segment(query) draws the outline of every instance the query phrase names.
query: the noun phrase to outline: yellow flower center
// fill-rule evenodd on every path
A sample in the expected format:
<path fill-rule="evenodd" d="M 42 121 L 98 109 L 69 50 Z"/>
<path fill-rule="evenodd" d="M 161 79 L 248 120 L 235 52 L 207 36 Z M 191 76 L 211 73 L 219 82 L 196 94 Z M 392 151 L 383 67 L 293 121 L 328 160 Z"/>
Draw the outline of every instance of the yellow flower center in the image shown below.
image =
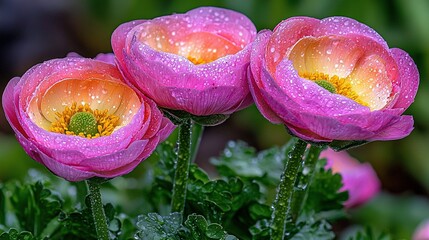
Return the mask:
<path fill-rule="evenodd" d="M 53 132 L 69 135 L 74 135 L 91 139 L 103 136 L 107 136 L 111 134 L 115 128 L 115 127 L 119 125 L 119 117 L 108 113 L 108 110 L 92 110 L 88 104 L 83 105 L 81 104 L 73 103 L 71 107 L 66 107 L 63 112 L 56 112 L 56 121 L 52 123 L 50 131 Z"/>
<path fill-rule="evenodd" d="M 339 94 L 351 99 L 360 104 L 364 106 L 368 106 L 368 104 L 360 99 L 358 94 L 352 90 L 352 86 L 346 78 L 340 78 L 336 75 L 331 77 L 327 74 L 321 73 L 315 72 L 317 73 L 309 73 L 305 72 L 303 73 L 299 73 L 299 76 L 306 79 L 311 80 L 315 82 L 320 86 L 326 89 L 332 93 Z"/>

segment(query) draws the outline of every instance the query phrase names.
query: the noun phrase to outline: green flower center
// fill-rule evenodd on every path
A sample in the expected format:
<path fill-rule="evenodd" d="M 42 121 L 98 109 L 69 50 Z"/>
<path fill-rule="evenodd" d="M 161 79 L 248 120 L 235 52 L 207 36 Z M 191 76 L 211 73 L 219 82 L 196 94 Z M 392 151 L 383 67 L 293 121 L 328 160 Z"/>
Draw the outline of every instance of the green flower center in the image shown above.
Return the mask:
<path fill-rule="evenodd" d="M 92 113 L 88 112 L 77 112 L 70 118 L 69 129 L 71 131 L 75 133 L 82 133 L 86 136 L 88 134 L 93 136 L 98 133 L 97 125 L 97 121 L 95 117 Z"/>
<path fill-rule="evenodd" d="M 327 90 L 331 93 L 336 93 L 336 89 L 334 85 L 329 82 L 325 80 L 315 80 L 314 82 L 320 86 Z"/>

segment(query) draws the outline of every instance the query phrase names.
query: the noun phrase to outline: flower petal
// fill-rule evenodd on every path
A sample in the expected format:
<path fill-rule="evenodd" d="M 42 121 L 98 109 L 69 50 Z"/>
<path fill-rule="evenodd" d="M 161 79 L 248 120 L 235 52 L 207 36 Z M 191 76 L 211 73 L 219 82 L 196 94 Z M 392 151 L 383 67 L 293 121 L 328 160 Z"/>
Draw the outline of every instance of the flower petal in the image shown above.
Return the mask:
<path fill-rule="evenodd" d="M 374 30 L 366 25 L 359 22 L 353 19 L 345 17 L 329 17 L 324 19 L 320 20 L 320 24 L 315 31 L 315 36 L 334 35 L 359 35 L 368 37 L 372 39 L 382 46 L 386 49 L 388 49 L 388 46 L 385 40 Z"/>
<path fill-rule="evenodd" d="M 400 89 L 400 93 L 397 98 L 398 100 L 392 108 L 402 108 L 404 112 L 413 102 L 419 85 L 419 73 L 416 65 L 408 53 L 400 49 L 395 48 L 391 50 L 392 55 L 396 62 L 399 69 Z"/>
<path fill-rule="evenodd" d="M 388 125 L 383 129 L 379 131 L 376 135 L 369 139 L 372 141 L 379 140 L 395 140 L 403 138 L 407 136 L 412 132 L 414 123 L 413 117 L 405 115 L 406 116 L 398 116 L 396 120 L 389 125 Z"/>
<path fill-rule="evenodd" d="M 308 37 L 303 38 L 296 43 L 290 51 L 289 58 L 293 63 L 296 70 L 300 73 L 322 73 L 329 74 L 329 76 L 337 76 L 341 78 L 345 78 L 350 74 L 359 58 L 365 53 L 365 50 L 358 45 L 355 39 L 348 38 L 340 36 L 325 36 L 320 38 Z"/>
<path fill-rule="evenodd" d="M 11 79 L 7 85 L 2 95 L 2 106 L 4 110 L 6 118 L 11 125 L 15 132 L 19 131 L 20 133 L 25 134 L 25 132 L 22 128 L 18 115 L 17 108 L 19 106 L 17 106 L 19 95 L 15 94 L 20 92 L 20 90 L 16 89 L 19 81 L 20 81 L 20 77 L 16 77 L 12 79 Z"/>

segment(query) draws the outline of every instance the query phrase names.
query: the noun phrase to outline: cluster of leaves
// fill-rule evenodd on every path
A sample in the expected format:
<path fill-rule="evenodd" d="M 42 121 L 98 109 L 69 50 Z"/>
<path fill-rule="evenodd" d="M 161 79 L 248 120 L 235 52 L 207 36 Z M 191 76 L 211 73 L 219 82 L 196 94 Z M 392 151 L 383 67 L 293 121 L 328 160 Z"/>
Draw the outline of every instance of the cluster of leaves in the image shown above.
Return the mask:
<path fill-rule="evenodd" d="M 242 142 L 229 142 L 220 157 L 211 159 L 220 176 L 212 180 L 206 172 L 193 163 L 190 168 L 189 182 L 184 216 L 178 213 L 169 213 L 169 207 L 174 173 L 175 149 L 171 143 L 164 143 L 157 148 L 159 158 L 140 183 L 151 186 L 138 186 L 137 202 L 146 206 L 126 210 L 116 198 L 108 199 L 118 206 L 106 203 L 105 210 L 108 220 L 111 237 L 117 239 L 202 239 L 229 239 L 268 239 L 270 230 L 271 206 L 280 177 L 285 164 L 287 154 L 294 143 L 293 141 L 282 147 L 276 147 L 259 152 Z M 69 191 L 58 192 L 50 189 L 56 189 L 60 187 L 46 181 L 23 185 L 13 182 L 0 186 L 0 239 L 96 239 L 88 198 L 82 197 L 79 205 L 79 195 L 86 196 L 78 186 L 61 180 L 61 188 Z M 334 237 L 329 221 L 343 216 L 342 202 L 347 199 L 347 193 L 338 193 L 341 186 L 341 177 L 324 168 L 325 161 L 319 161 L 304 209 L 295 224 L 289 224 L 287 239 L 333 239 Z M 114 196 L 126 195 L 126 190 L 116 189 Z M 105 189 L 114 188 L 113 184 L 103 184 Z M 130 180 L 124 185 L 133 185 Z"/>
<path fill-rule="evenodd" d="M 85 198 L 86 206 L 71 208 L 67 207 L 66 201 L 63 197 L 68 198 L 72 196 L 61 195 L 57 192 L 49 189 L 45 186 L 51 184 L 48 182 L 37 181 L 33 183 L 23 185 L 17 182 L 12 182 L 0 186 L 0 240 L 62 239 L 96 239 L 95 229 L 90 208 L 88 208 L 89 204 L 89 199 Z M 105 204 L 104 209 L 108 222 L 111 236 L 116 238 L 125 239 L 132 237 L 135 230 L 135 228 L 130 219 L 123 214 L 118 215 L 115 210 L 112 204 Z M 72 185 L 68 184 L 67 189 L 73 189 Z"/>
<path fill-rule="evenodd" d="M 139 230 L 137 235 L 147 239 L 235 239 L 234 235 L 240 239 L 265 239 L 269 238 L 271 216 L 271 206 L 280 177 L 285 164 L 287 154 L 295 141 L 291 142 L 282 147 L 275 147 L 264 151 L 258 152 L 243 142 L 229 142 L 220 157 L 211 159 L 211 163 L 215 165 L 219 174 L 218 178 L 212 179 L 201 169 L 193 164 L 190 169 L 185 216 L 180 216 L 175 213 L 163 216 L 152 213 L 140 216 L 137 225 Z M 334 235 L 328 220 L 344 216 L 342 203 L 347 199 L 347 192 L 338 193 L 341 186 L 341 177 L 337 174 L 333 175 L 331 171 L 324 169 L 325 161 L 319 161 L 314 177 L 314 181 L 309 190 L 308 200 L 296 224 L 290 224 L 287 239 L 333 239 Z M 163 144 L 158 149 L 160 160 L 156 169 L 153 196 L 157 196 L 156 202 L 168 203 L 171 195 L 175 153 L 172 144 Z M 190 226 L 200 226 L 198 230 Z M 181 224 L 181 218 L 187 219 Z M 158 212 L 163 209 L 158 206 Z"/>

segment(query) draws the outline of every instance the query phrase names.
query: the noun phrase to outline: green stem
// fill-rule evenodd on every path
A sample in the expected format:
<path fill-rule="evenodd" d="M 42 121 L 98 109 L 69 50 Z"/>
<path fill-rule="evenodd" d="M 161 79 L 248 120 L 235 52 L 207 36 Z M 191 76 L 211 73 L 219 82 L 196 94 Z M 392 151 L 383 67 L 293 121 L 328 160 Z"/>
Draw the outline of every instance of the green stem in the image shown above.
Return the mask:
<path fill-rule="evenodd" d="M 97 238 L 97 239 L 102 240 L 107 240 L 109 239 L 109 235 L 106 217 L 104 212 L 103 205 L 101 199 L 100 184 L 102 183 L 97 179 L 90 179 L 86 181 L 89 190 L 90 206 L 92 213 L 96 230 Z"/>
<path fill-rule="evenodd" d="M 295 184 L 295 190 L 291 204 L 291 213 L 292 221 L 295 222 L 302 211 L 308 196 L 308 191 L 314 176 L 316 165 L 320 154 L 324 147 L 320 147 L 311 145 L 307 152 L 305 159 L 298 173 L 297 180 Z"/>
<path fill-rule="evenodd" d="M 200 144 L 202 137 L 204 129 L 204 126 L 200 124 L 194 122 L 193 124 L 192 131 L 191 150 L 191 162 L 194 162 L 197 155 Z"/>
<path fill-rule="evenodd" d="M 287 162 L 278 187 L 276 197 L 273 203 L 272 208 L 273 209 L 271 227 L 271 239 L 280 240 L 284 239 L 286 232 L 286 227 L 287 221 L 290 217 L 290 205 L 292 197 L 294 190 L 294 186 L 297 176 L 298 170 L 302 161 L 303 155 L 306 149 L 307 143 L 299 139 L 292 148 L 286 157 L 287 158 Z"/>
<path fill-rule="evenodd" d="M 192 119 L 186 119 L 179 127 L 179 133 L 177 142 L 178 146 L 177 160 L 175 164 L 175 173 L 173 185 L 173 189 L 171 207 L 171 212 L 179 212 L 183 216 L 185 204 L 186 196 L 187 185 L 189 173 L 190 160 L 191 154 L 191 146 L 192 124 Z"/>

